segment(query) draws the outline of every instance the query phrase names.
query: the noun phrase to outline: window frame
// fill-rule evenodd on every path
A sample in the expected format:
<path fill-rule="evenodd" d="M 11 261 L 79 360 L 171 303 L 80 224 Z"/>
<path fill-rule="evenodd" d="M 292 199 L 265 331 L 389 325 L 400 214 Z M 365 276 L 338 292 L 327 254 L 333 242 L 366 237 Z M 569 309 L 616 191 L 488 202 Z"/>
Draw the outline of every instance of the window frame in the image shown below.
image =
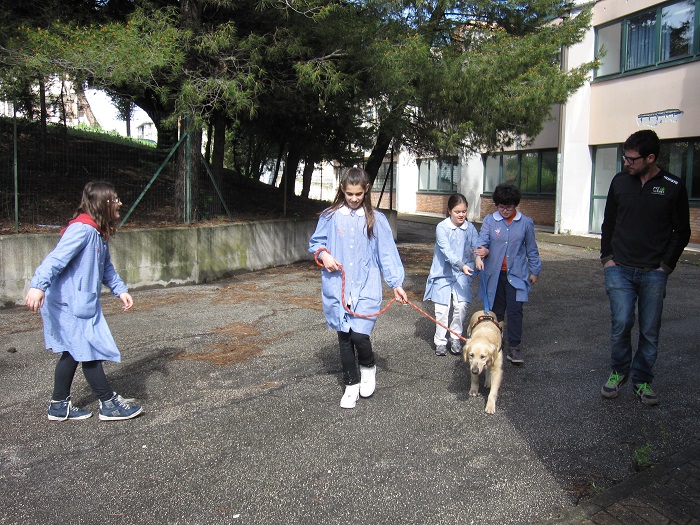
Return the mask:
<path fill-rule="evenodd" d="M 552 191 L 543 191 L 542 186 L 543 164 L 544 166 L 543 158 L 545 154 L 554 154 L 556 159 L 559 151 L 555 148 L 542 148 L 544 149 L 530 150 L 508 151 L 494 153 L 490 152 L 482 155 L 482 160 L 484 167 L 484 175 L 482 179 L 482 193 L 485 195 L 492 195 L 493 189 L 487 189 L 487 175 L 486 164 L 489 157 L 498 159 L 498 177 L 497 184 L 509 181 L 514 182 L 521 192 L 522 196 L 533 197 L 556 197 L 557 186 L 556 173 Z M 537 154 L 537 164 L 536 191 L 526 191 L 521 186 L 522 182 L 523 158 L 532 156 Z M 504 167 L 504 156 L 506 163 L 513 158 L 517 158 L 517 167 L 514 181 L 507 177 L 507 167 Z"/>
<path fill-rule="evenodd" d="M 623 17 L 599 26 L 595 27 L 595 41 L 594 48 L 597 55 L 600 51 L 600 37 L 599 33 L 603 30 L 619 25 L 620 40 L 615 47 L 619 52 L 617 68 L 615 72 L 604 74 L 599 74 L 599 69 L 594 70 L 593 82 L 613 79 L 624 76 L 628 76 L 700 60 L 700 0 L 694 0 L 692 23 L 693 33 L 691 37 L 690 51 L 687 55 L 670 58 L 662 60 L 662 48 L 663 20 L 662 16 L 663 10 L 675 5 L 685 4 L 687 0 L 673 0 L 631 13 Z M 628 63 L 630 56 L 628 52 L 629 36 L 629 28 L 632 21 L 640 18 L 646 14 L 653 14 L 655 19 L 654 26 L 654 58 L 652 62 L 643 66 L 629 67 Z M 610 56 L 606 55 L 602 61 L 609 60 Z"/>
<path fill-rule="evenodd" d="M 661 141 L 660 158 L 670 153 L 674 145 L 686 144 L 687 148 L 684 161 L 685 169 L 681 174 L 676 168 L 667 166 L 664 162 L 659 163 L 660 167 L 684 181 L 689 198 L 690 207 L 700 207 L 700 137 L 695 137 L 666 140 Z M 616 149 L 616 163 L 615 174 L 620 173 L 624 167 L 622 160 L 623 151 L 621 144 L 602 144 L 591 148 L 593 163 L 591 177 L 591 191 L 589 213 L 589 233 L 600 233 L 594 226 L 594 207 L 607 199 L 607 187 L 603 193 L 596 193 L 596 156 L 599 149 Z M 694 177 L 699 187 L 695 189 L 697 196 L 693 198 L 693 187 Z M 693 172 L 697 166 L 698 173 Z"/>
<path fill-rule="evenodd" d="M 418 170 L 418 193 L 443 194 L 451 194 L 458 191 L 458 184 L 461 174 L 461 165 L 457 156 L 452 157 L 425 157 L 416 159 Z M 450 163 L 450 189 L 439 189 L 439 178 L 444 163 Z M 421 165 L 425 162 L 429 162 L 428 173 L 428 182 L 425 189 L 421 187 Z M 433 163 L 436 167 L 432 170 Z"/>

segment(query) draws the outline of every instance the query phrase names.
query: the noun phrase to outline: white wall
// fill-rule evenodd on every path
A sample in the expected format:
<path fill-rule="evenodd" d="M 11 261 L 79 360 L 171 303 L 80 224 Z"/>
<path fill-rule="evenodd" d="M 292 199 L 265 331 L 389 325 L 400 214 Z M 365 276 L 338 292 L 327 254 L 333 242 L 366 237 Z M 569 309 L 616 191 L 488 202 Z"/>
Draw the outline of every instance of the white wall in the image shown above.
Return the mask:
<path fill-rule="evenodd" d="M 477 154 L 467 154 L 460 159 L 462 166 L 459 190 L 467 199 L 468 205 L 468 221 L 480 221 L 481 195 L 483 188 L 484 167 L 481 155 Z"/>
<path fill-rule="evenodd" d="M 590 201 L 592 173 L 592 161 L 589 140 L 591 100 L 591 85 L 587 83 L 572 95 L 562 109 L 560 128 L 560 161 L 561 171 L 558 189 L 559 196 L 558 217 L 554 224 L 558 226 L 556 233 L 584 234 L 589 232 Z M 566 66 L 570 69 L 594 60 L 594 30 L 589 30 L 582 42 L 565 51 Z"/>
<path fill-rule="evenodd" d="M 399 153 L 399 160 L 397 164 L 396 193 L 396 208 L 398 212 L 405 213 L 416 213 L 416 195 L 418 188 L 418 168 L 415 157 L 404 150 Z"/>

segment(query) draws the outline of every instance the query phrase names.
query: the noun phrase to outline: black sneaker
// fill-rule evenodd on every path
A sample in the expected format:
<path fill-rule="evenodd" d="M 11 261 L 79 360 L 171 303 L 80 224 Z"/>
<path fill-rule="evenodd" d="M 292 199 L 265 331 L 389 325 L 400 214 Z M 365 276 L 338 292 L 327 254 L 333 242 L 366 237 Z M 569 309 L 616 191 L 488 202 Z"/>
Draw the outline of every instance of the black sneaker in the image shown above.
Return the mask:
<path fill-rule="evenodd" d="M 617 374 L 616 372 L 612 372 L 610 375 L 608 380 L 601 390 L 601 395 L 606 398 L 611 399 L 616 398 L 618 395 L 619 387 L 623 385 L 627 380 L 628 376 Z"/>
<path fill-rule="evenodd" d="M 520 350 L 518 347 L 510 348 L 506 358 L 513 364 L 519 365 L 524 363 L 524 359 Z"/>
<path fill-rule="evenodd" d="M 657 395 L 653 391 L 651 387 L 648 383 L 640 383 L 634 385 L 634 389 L 635 393 L 642 404 L 653 406 L 657 405 L 659 401 Z"/>

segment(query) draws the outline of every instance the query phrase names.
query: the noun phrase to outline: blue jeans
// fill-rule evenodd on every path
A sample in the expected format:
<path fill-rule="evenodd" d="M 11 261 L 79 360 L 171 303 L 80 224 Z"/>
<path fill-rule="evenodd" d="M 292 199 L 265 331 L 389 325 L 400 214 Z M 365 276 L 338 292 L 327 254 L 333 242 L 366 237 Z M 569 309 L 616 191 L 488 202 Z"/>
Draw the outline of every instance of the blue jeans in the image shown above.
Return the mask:
<path fill-rule="evenodd" d="M 611 317 L 611 370 L 625 376 L 630 375 L 633 384 L 644 383 L 651 383 L 653 379 L 652 369 L 656 361 L 664 298 L 666 293 L 667 274 L 660 270 L 647 271 L 618 265 L 604 268 L 605 289 L 610 301 Z M 635 303 L 637 307 L 639 322 L 639 338 L 636 352 L 633 357 L 631 334 L 635 319 Z"/>
<path fill-rule="evenodd" d="M 499 322 L 503 321 L 507 315 L 507 337 L 510 349 L 520 347 L 522 335 L 523 315 L 523 302 L 517 300 L 517 291 L 514 286 L 509 283 L 506 271 L 500 271 L 496 293 L 492 310 L 496 315 Z"/>

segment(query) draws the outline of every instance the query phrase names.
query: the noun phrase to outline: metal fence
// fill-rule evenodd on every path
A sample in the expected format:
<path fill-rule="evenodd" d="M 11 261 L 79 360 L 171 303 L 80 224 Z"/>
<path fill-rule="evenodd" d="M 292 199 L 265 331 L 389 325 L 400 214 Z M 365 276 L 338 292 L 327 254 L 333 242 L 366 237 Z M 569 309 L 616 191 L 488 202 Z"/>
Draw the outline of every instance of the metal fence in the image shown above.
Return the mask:
<path fill-rule="evenodd" d="M 50 125 L 43 134 L 39 124 L 2 119 L 0 123 L 0 225 L 2 233 L 40 231 L 64 225 L 77 206 L 84 186 L 89 181 L 104 180 L 114 184 L 127 209 L 139 196 L 168 154 L 150 145 L 128 140 Z M 177 217 L 173 205 L 178 158 L 174 155 L 144 196 L 131 218 L 133 223 L 173 222 Z"/>
<path fill-rule="evenodd" d="M 179 163 L 187 156 L 177 154 L 174 149 L 163 151 L 150 144 L 106 134 L 49 125 L 44 135 L 38 123 L 0 118 L 0 234 L 42 232 L 62 227 L 73 214 L 78 204 L 84 185 L 89 181 L 104 180 L 114 184 L 124 205 L 122 212 L 127 227 L 146 227 L 181 224 L 188 214 L 176 208 L 178 201 L 183 207 L 195 210 L 198 221 L 219 221 L 301 215 L 318 212 L 326 205 L 317 201 L 303 201 L 285 198 L 282 191 L 259 181 L 238 176 L 231 172 L 216 180 L 202 158 L 188 160 L 201 163 L 196 195 L 187 194 L 187 185 L 177 184 L 177 174 L 181 171 Z"/>

